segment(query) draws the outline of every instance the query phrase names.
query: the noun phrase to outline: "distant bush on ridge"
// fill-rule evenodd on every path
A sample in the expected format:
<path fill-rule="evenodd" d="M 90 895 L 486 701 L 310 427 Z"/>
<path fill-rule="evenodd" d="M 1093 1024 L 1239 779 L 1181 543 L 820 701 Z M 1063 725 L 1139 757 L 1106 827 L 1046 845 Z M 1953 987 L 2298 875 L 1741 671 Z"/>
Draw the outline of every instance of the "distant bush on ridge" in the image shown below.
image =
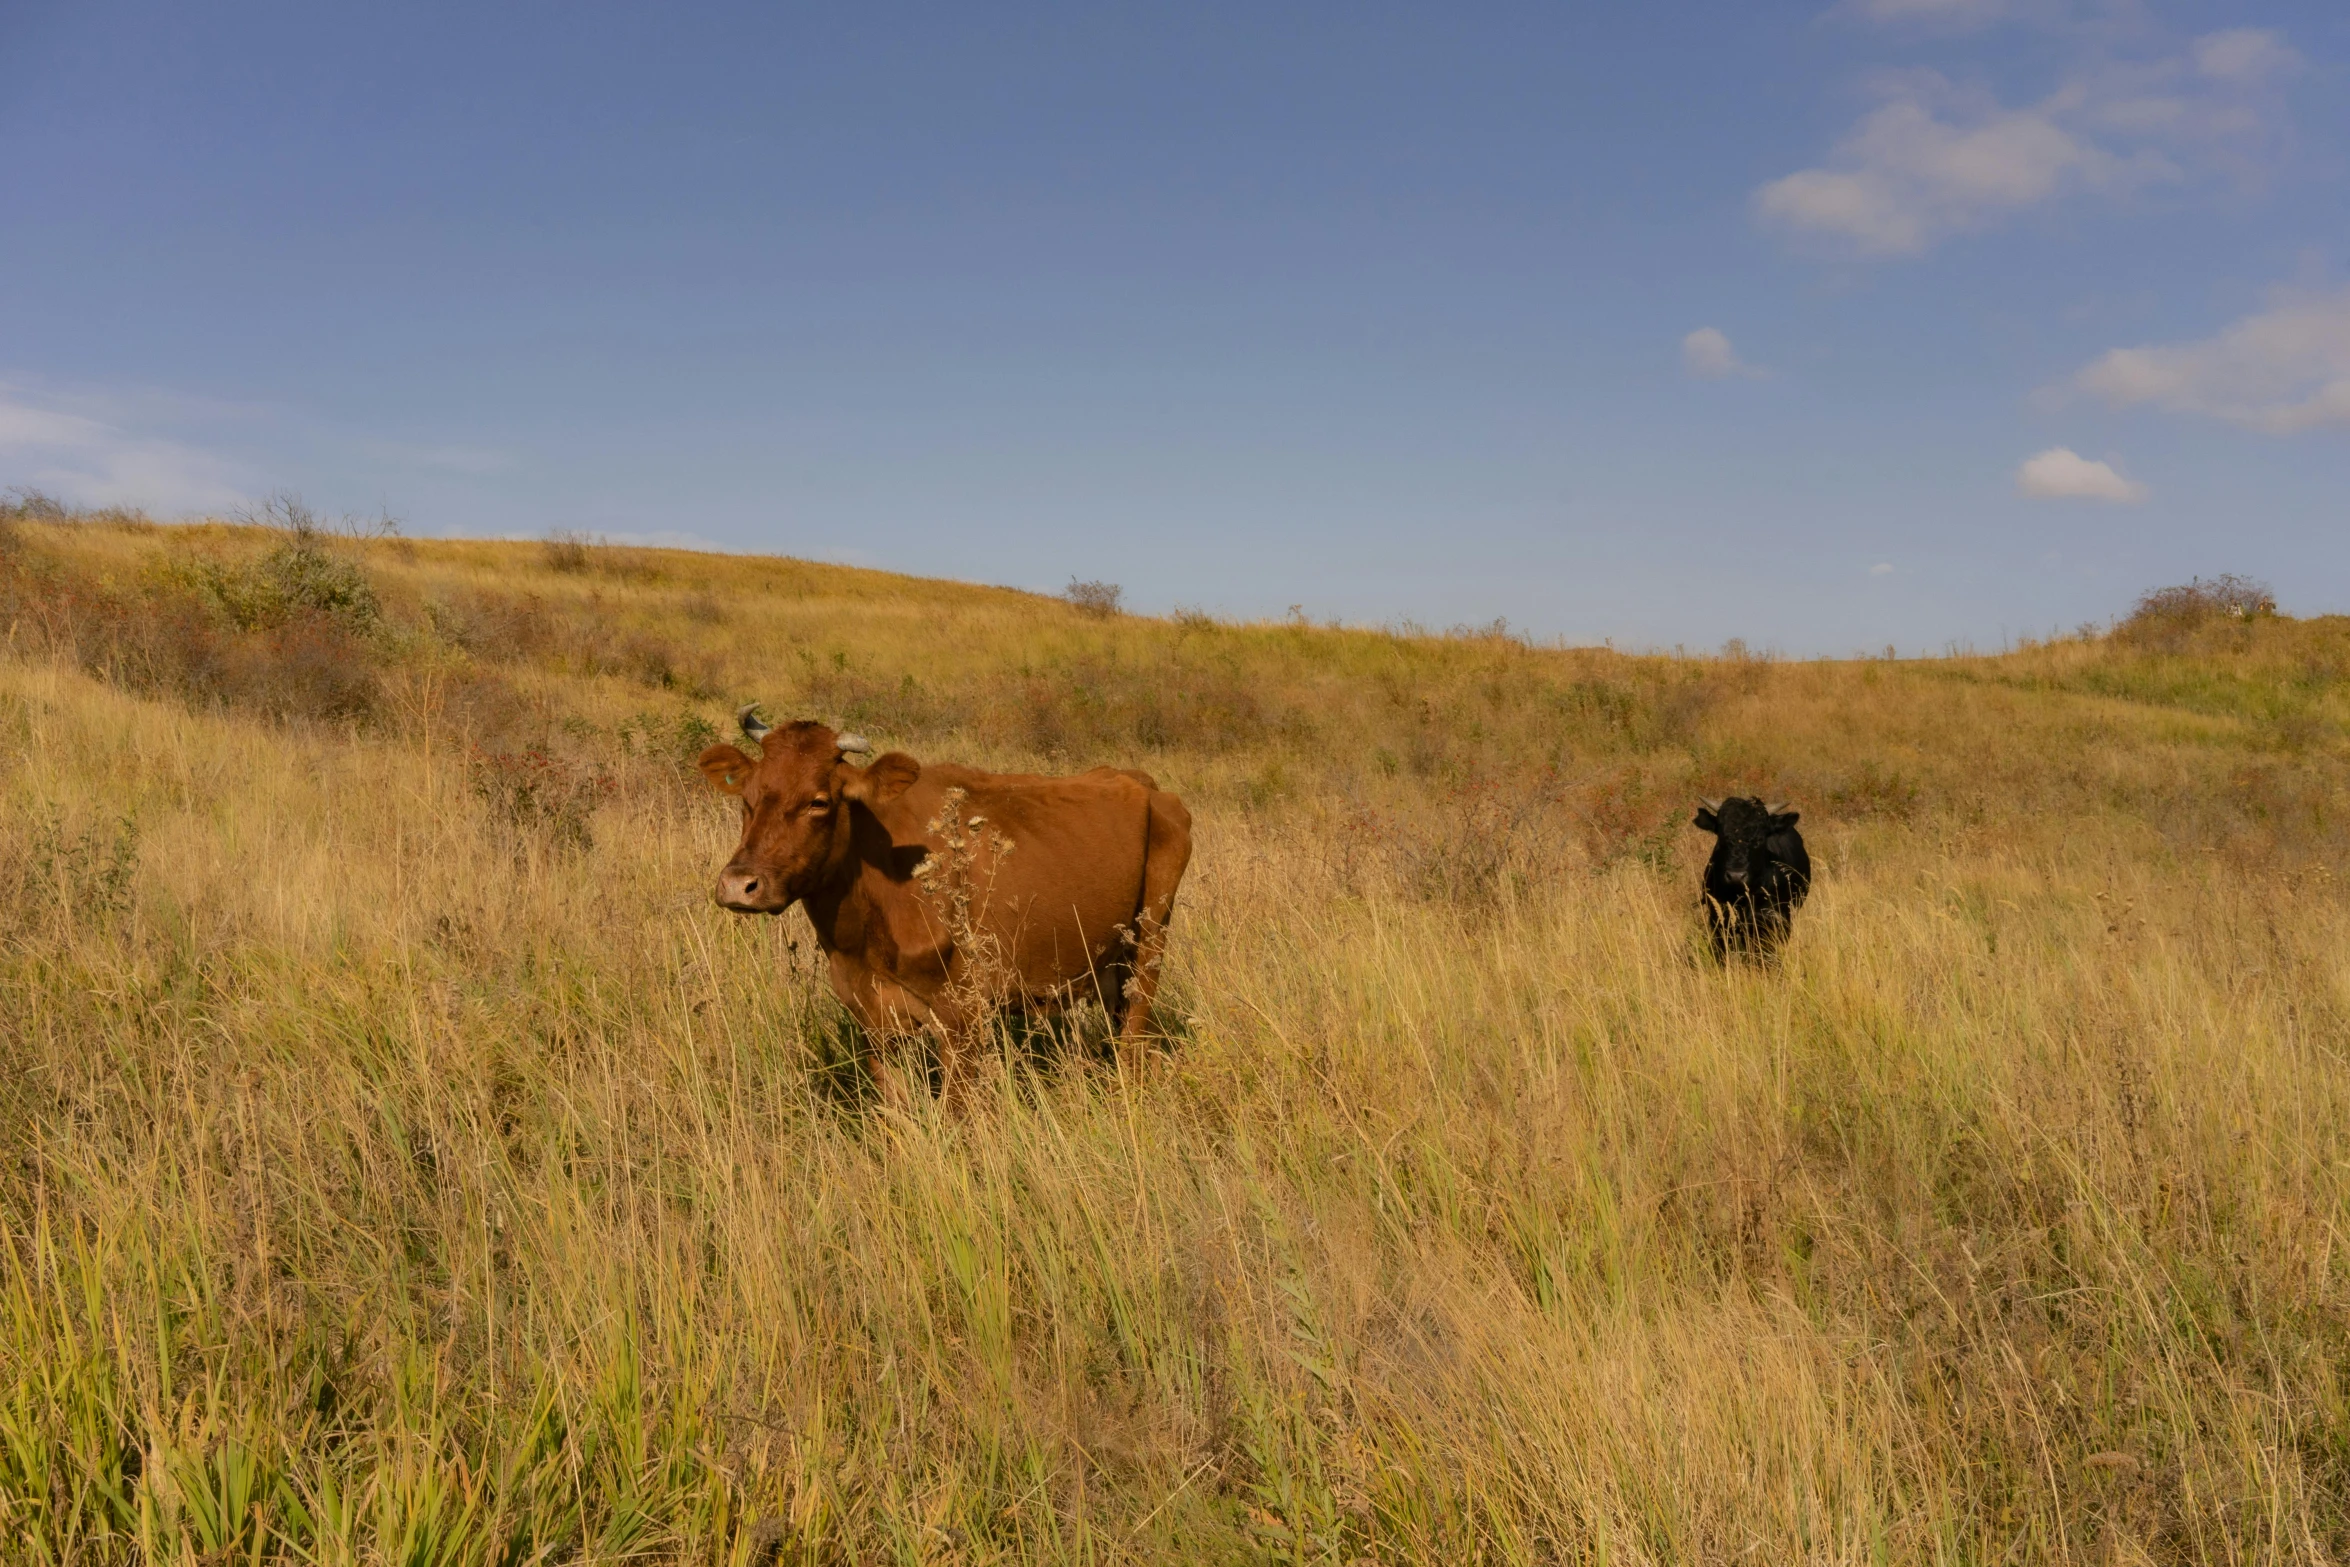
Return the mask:
<path fill-rule="evenodd" d="M 2142 594 L 2130 615 L 2116 627 L 2116 635 L 2123 641 L 2175 650 L 2185 636 L 2214 621 L 2247 622 L 2276 614 L 2275 593 L 2266 583 L 2232 573 L 2209 579 L 2196 578 L 2185 584 L 2153 589 Z"/>
<path fill-rule="evenodd" d="M 1073 577 L 1062 597 L 1082 613 L 1098 618 L 1111 618 L 1122 612 L 1122 589 L 1120 585 L 1104 581 L 1079 581 Z"/>

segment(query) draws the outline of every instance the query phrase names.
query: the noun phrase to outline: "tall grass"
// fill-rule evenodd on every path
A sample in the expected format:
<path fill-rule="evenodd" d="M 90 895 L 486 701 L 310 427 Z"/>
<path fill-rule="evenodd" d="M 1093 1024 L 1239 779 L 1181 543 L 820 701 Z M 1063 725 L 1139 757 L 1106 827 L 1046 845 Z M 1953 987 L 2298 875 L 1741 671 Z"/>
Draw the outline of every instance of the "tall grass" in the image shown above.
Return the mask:
<path fill-rule="evenodd" d="M 589 547 L 558 566 L 538 546 L 318 543 L 365 580 L 375 614 L 341 621 L 369 701 L 311 705 L 298 657 L 237 620 L 196 569 L 262 572 L 284 538 L 28 519 L 0 562 L 10 646 L 0 689 L 0 1556 L 38 1562 L 1014 1561 L 2306 1561 L 2350 1554 L 2350 1291 L 2344 1287 L 2350 928 L 2341 893 L 2344 624 L 2258 618 L 1925 664 L 1648 660 L 1511 642 L 1089 616 L 1053 600 L 813 566 Z M 1200 850 L 1176 916 L 1161 1058 L 1138 1077 L 1048 1041 L 1007 1051 L 963 1118 L 871 1103 L 801 923 L 724 916 L 706 895 L 735 824 L 680 763 L 750 696 L 926 753 L 1022 767 L 1144 764 L 1195 805 Z M 1732 789 L 1792 795 L 1822 874 L 1782 966 L 1718 968 L 1703 953 L 1692 797 Z M 122 652 L 125 615 L 165 609 L 247 677 L 183 680 L 179 630 Z"/>

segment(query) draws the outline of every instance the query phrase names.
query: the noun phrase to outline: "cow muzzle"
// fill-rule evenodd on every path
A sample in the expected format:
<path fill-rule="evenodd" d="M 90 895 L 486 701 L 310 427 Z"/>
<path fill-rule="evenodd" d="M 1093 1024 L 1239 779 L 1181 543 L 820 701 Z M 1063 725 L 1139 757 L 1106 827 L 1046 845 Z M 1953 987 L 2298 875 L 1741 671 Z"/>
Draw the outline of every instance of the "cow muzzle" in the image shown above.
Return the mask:
<path fill-rule="evenodd" d="M 719 877 L 714 896 L 716 903 L 732 912 L 751 914 L 780 912 L 791 901 L 783 895 L 780 879 L 771 873 L 759 870 L 728 867 Z"/>

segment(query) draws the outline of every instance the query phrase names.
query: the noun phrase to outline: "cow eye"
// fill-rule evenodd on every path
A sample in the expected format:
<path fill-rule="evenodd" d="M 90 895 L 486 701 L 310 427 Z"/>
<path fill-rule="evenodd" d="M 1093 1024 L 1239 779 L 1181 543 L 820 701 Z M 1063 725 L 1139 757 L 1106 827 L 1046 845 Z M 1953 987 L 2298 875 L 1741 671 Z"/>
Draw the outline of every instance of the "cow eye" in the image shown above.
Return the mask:
<path fill-rule="evenodd" d="M 809 801 L 808 809 L 813 813 L 821 813 L 828 810 L 832 803 L 829 797 L 818 796 Z"/>

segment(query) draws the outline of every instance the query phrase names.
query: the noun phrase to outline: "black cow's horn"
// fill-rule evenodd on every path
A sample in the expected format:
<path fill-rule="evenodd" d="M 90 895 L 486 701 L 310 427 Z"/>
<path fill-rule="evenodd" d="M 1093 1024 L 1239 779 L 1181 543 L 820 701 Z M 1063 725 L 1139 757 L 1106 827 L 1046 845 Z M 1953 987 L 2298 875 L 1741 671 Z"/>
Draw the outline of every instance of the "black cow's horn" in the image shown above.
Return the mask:
<path fill-rule="evenodd" d="M 1769 814 L 1775 816 L 1785 814 L 1789 807 L 1786 801 L 1780 801 L 1768 804 L 1766 808 Z"/>
<path fill-rule="evenodd" d="M 850 733 L 838 736 L 838 749 L 844 754 L 857 754 L 870 753 L 874 749 L 871 742 L 859 734 Z"/>
<path fill-rule="evenodd" d="M 1714 798 L 1712 799 L 1701 799 L 1701 807 L 1708 812 L 1718 814 L 1722 803 L 1722 799 Z"/>
<path fill-rule="evenodd" d="M 744 705 L 737 713 L 738 723 L 743 733 L 754 741 L 762 741 L 772 728 L 759 719 L 756 712 L 757 703 Z"/>

